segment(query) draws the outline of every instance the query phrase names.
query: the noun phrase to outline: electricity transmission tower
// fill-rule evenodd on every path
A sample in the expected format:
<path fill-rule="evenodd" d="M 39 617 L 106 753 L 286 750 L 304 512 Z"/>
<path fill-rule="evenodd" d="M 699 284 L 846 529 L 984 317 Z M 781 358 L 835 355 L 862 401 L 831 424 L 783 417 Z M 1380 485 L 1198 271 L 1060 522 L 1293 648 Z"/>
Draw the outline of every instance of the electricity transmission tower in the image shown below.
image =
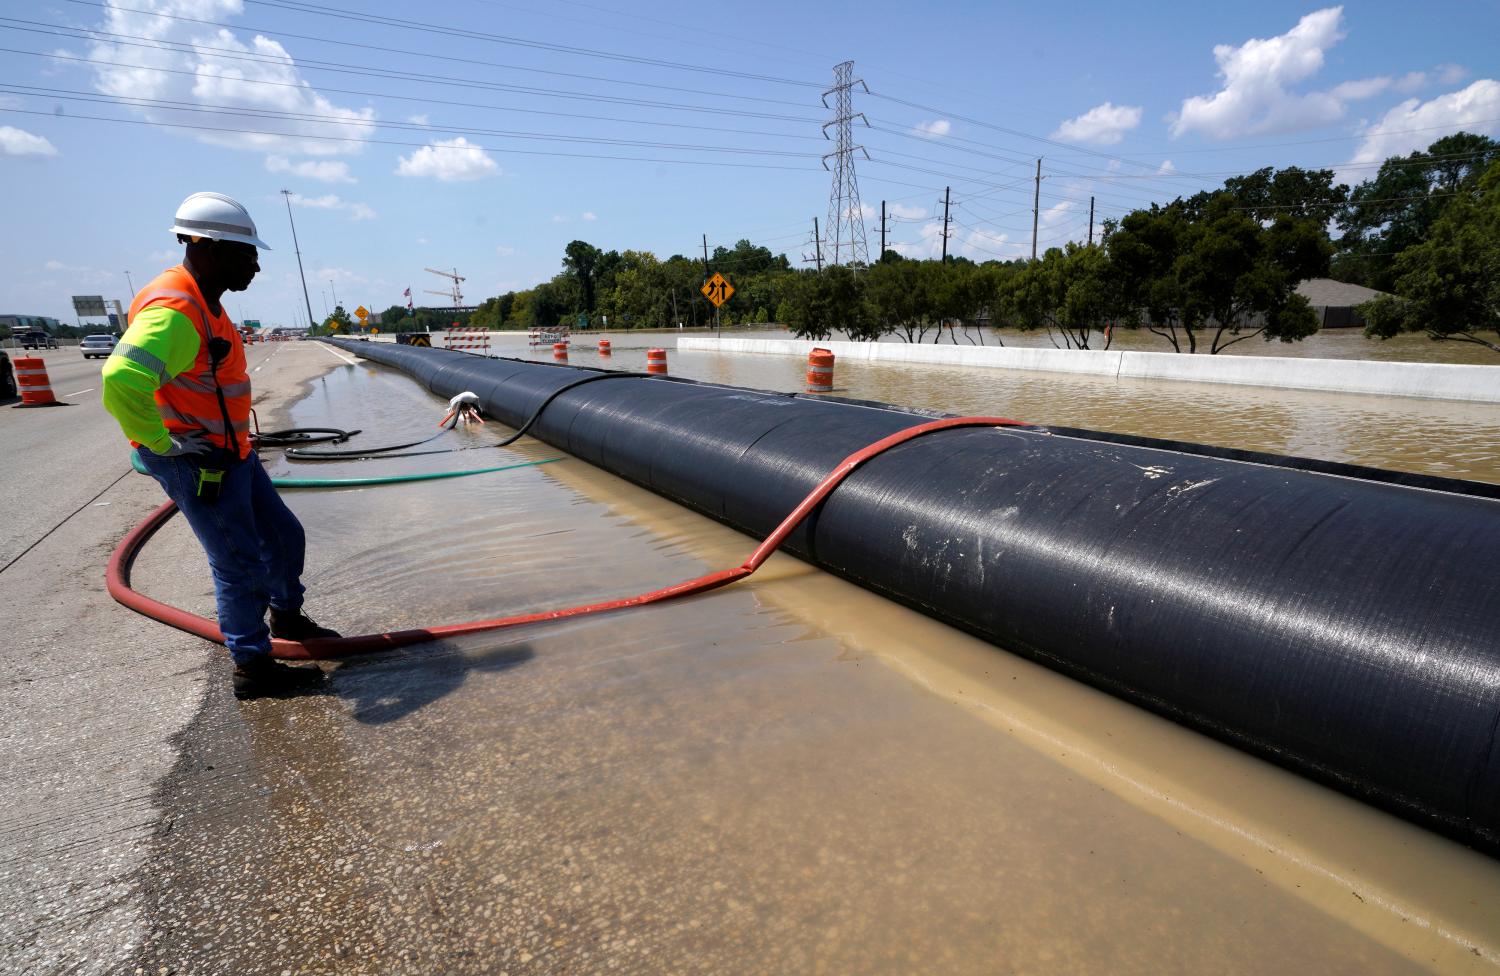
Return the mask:
<path fill-rule="evenodd" d="M 868 118 L 852 110 L 852 90 L 855 85 L 862 86 L 868 94 L 868 86 L 861 80 L 852 79 L 852 61 L 845 61 L 834 67 L 836 85 L 823 93 L 823 104 L 834 111 L 834 117 L 822 127 L 826 139 L 830 127 L 836 127 L 836 150 L 822 157 L 824 168 L 830 170 L 829 159 L 834 159 L 832 188 L 830 193 L 828 222 L 825 231 L 828 246 L 827 257 L 830 264 L 851 263 L 868 265 L 869 261 L 866 233 L 854 163 L 854 153 L 861 152 L 869 159 L 868 151 L 852 142 L 852 123 L 857 117 L 869 128 Z M 828 95 L 835 95 L 835 105 L 829 106 Z"/>
<path fill-rule="evenodd" d="M 457 273 L 456 268 L 451 272 L 428 268 L 424 271 L 450 279 L 453 283 L 448 291 L 437 291 L 429 289 L 424 289 L 425 292 L 450 298 L 455 312 L 463 305 L 460 284 L 465 278 Z"/>

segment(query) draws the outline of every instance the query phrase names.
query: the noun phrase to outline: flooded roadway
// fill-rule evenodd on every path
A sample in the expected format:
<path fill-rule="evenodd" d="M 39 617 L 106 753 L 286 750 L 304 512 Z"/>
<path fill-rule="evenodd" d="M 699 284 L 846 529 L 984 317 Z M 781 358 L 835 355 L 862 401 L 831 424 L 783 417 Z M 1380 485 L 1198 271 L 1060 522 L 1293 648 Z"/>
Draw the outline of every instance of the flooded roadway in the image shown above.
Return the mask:
<path fill-rule="evenodd" d="M 140 962 L 190 972 L 921 972 L 990 973 L 1494 971 L 1500 962 L 1500 864 L 972 639 L 783 556 L 746 584 L 672 604 L 450 642 L 341 664 L 325 697 L 235 706 L 217 684 L 158 800 L 166 812 L 146 886 L 156 936 Z M 740 561 L 753 541 L 569 458 L 549 465 L 444 482 L 287 495 L 309 529 L 311 610 L 347 632 L 443 622 L 627 595 Z M 1075 376 L 839 365 L 843 395 L 1267 449 L 1500 481 L 1497 408 L 1470 414 L 1462 405 L 1157 385 L 1137 396 Z M 365 446 L 428 434 L 443 405 L 400 374 L 365 365 L 334 368 L 290 413 L 295 424 L 362 427 Z M 675 374 L 765 388 L 797 389 L 802 365 L 792 358 L 673 354 Z M 557 457 L 549 446 L 525 440 L 512 449 L 380 462 L 380 474 Z M 1423 423 L 1454 417 L 1439 436 L 1393 436 L 1414 412 Z M 142 589 L 183 567 L 154 563 L 149 546 L 135 575 Z M 316 467 L 314 475 L 374 474 L 369 462 Z M 614 368 L 641 368 L 646 344 L 615 353 Z M 493 426 L 448 435 L 452 443 L 480 443 L 501 433 Z"/>

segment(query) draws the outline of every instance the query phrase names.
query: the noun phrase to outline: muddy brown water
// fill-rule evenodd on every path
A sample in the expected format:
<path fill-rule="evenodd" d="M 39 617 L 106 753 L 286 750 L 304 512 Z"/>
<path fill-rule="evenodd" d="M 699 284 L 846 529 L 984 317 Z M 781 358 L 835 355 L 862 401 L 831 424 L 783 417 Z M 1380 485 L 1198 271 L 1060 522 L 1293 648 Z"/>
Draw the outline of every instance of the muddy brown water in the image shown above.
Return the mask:
<path fill-rule="evenodd" d="M 184 738 L 184 760 L 162 796 L 170 828 L 159 840 L 149 897 L 158 936 L 143 961 L 195 972 L 388 972 L 887 973 L 1490 972 L 1500 967 L 1500 863 L 1014 657 L 781 555 L 747 583 L 673 604 L 468 638 L 338 664 L 325 697 L 210 707 Z M 569 457 L 556 463 L 456 480 L 286 495 L 309 529 L 311 610 L 348 633 L 468 619 L 625 596 L 739 562 L 755 542 Z M 1130 399 L 1068 376 L 976 377 L 951 369 L 893 375 L 872 366 L 840 373 L 847 395 L 1278 450 L 1498 480 L 1495 415 L 1449 404 L 1344 402 L 1212 387 Z M 295 424 L 363 427 L 366 446 L 430 434 L 444 406 L 401 374 L 364 364 L 333 369 L 290 413 Z M 794 389 L 801 372 L 793 359 L 675 354 L 673 372 L 747 386 Z M 379 462 L 379 473 L 473 467 L 560 456 L 527 439 L 512 448 Z M 1420 437 L 1392 438 L 1403 410 L 1448 423 L 1442 451 Z M 311 467 L 274 461 L 273 474 L 369 475 L 372 462 Z M 495 425 L 444 436 L 444 444 L 478 444 L 504 431 Z M 142 589 L 177 567 L 154 563 L 149 547 L 136 574 Z M 615 368 L 640 368 L 645 344 L 616 352 Z"/>

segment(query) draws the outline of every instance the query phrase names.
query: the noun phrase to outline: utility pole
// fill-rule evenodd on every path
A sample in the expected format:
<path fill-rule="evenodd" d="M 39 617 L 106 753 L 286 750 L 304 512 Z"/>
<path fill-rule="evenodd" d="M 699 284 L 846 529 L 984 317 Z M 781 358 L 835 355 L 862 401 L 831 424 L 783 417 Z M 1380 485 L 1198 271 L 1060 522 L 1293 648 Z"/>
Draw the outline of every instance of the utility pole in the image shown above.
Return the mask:
<path fill-rule="evenodd" d="M 886 201 L 882 199 L 881 210 L 881 244 L 879 257 L 877 259 L 877 263 L 882 260 L 886 249 Z"/>
<path fill-rule="evenodd" d="M 1088 243 L 1091 247 L 1093 243 L 1093 234 L 1095 211 L 1095 198 L 1091 195 L 1090 202 L 1089 231 L 1088 232 Z"/>
<path fill-rule="evenodd" d="M 703 236 L 703 247 L 704 281 L 706 282 L 710 276 L 708 254 L 706 239 L 706 232 Z"/>
<path fill-rule="evenodd" d="M 817 271 L 821 272 L 822 268 L 822 257 L 820 233 L 818 223 L 818 219 L 815 215 L 813 219 L 814 240 Z"/>
<path fill-rule="evenodd" d="M 285 189 L 281 191 L 285 198 L 294 241 L 294 248 L 299 268 L 299 272 L 304 292 L 304 299 L 307 310 L 309 329 L 313 321 L 313 316 L 310 299 L 300 254 L 300 248 L 297 241 L 290 203 L 291 191 Z"/>
<path fill-rule="evenodd" d="M 1033 237 L 1031 259 L 1036 261 L 1037 253 L 1037 244 L 1039 213 L 1039 196 L 1041 176 L 1041 167 L 1042 159 L 1038 158 L 1037 163 L 1035 183 L 1033 217 Z"/>
<path fill-rule="evenodd" d="M 946 264 L 947 256 L 947 247 L 949 235 L 949 225 L 950 219 L 949 212 L 951 193 L 951 187 L 945 187 L 942 253 L 942 262 Z"/>
<path fill-rule="evenodd" d="M 835 85 L 822 94 L 823 104 L 834 112 L 834 117 L 822 126 L 824 135 L 828 139 L 828 128 L 836 128 L 836 151 L 822 156 L 824 168 L 829 169 L 829 159 L 834 161 L 828 216 L 832 249 L 832 265 L 844 262 L 857 265 L 869 265 L 869 258 L 863 214 L 855 170 L 855 153 L 862 153 L 869 159 L 869 152 L 862 146 L 854 144 L 852 132 L 854 119 L 859 119 L 869 128 L 869 120 L 852 109 L 852 91 L 857 84 L 869 93 L 868 86 L 861 80 L 852 78 L 853 61 L 845 61 L 835 66 Z M 835 104 L 830 106 L 827 100 L 829 95 L 835 95 Z"/>

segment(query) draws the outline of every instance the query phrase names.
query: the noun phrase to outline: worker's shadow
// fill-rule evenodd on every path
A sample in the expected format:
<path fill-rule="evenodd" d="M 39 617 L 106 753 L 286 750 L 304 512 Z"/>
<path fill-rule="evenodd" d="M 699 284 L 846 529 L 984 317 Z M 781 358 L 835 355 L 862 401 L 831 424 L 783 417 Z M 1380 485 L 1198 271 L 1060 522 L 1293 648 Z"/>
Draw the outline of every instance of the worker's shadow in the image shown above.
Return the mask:
<path fill-rule="evenodd" d="M 428 644 L 413 650 L 368 658 L 355 658 L 344 661 L 332 677 L 332 693 L 353 705 L 353 719 L 361 723 L 375 725 L 395 721 L 441 698 L 462 686 L 471 672 L 503 671 L 521 665 L 535 656 L 526 644 L 503 646 L 470 654 L 447 644 Z"/>

